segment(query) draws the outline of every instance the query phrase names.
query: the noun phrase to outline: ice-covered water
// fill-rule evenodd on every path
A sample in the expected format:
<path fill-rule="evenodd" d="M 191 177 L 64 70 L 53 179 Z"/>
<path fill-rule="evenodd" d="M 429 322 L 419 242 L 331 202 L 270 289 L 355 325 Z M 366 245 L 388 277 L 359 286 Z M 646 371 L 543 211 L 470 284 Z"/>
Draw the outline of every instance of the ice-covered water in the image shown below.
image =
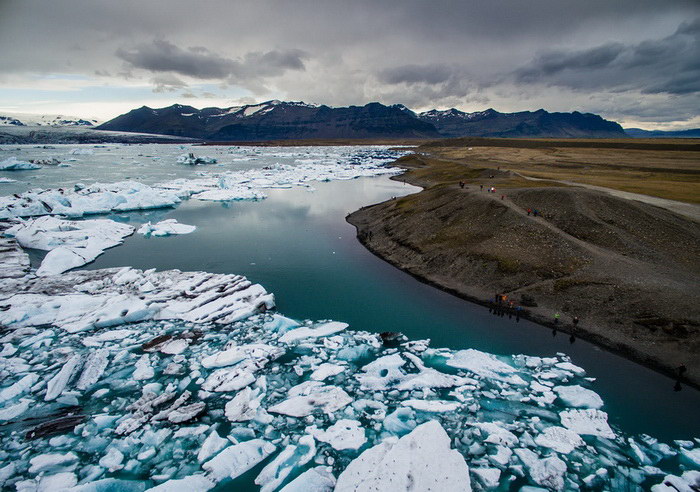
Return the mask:
<path fill-rule="evenodd" d="M 449 490 L 537 487 L 556 490 L 649 488 L 664 481 L 678 488 L 698 480 L 699 443 L 687 409 L 673 410 L 674 401 L 693 404 L 693 392 L 668 393 L 669 407 L 637 394 L 634 380 L 655 397 L 656 375 L 579 342 L 572 344 L 528 323 L 491 317 L 485 311 L 439 293 L 386 266 L 358 246 L 342 216 L 361 205 L 407 192 L 408 187 L 382 179 L 314 184 L 314 193 L 293 169 L 278 166 L 276 178 L 266 168 L 279 163 L 304 167 L 318 177 L 318 160 L 336 168 L 335 178 L 349 178 L 347 162 L 381 162 L 383 149 L 373 154 L 350 149 L 206 149 L 225 169 L 177 164 L 177 156 L 191 151 L 177 146 L 126 146 L 73 149 L 25 149 L 9 154 L 23 160 L 37 159 L 31 152 L 54 152 L 41 158 L 76 156 L 73 167 L 56 170 L 77 175 L 47 178 L 41 187 L 73 189 L 75 182 L 120 182 L 140 169 L 130 162 L 108 180 L 110 163 L 152 152 L 156 169 L 144 169 L 142 182 L 151 186 L 184 177 L 176 193 L 187 198 L 196 187 L 265 190 L 264 202 L 213 202 L 185 200 L 174 209 L 118 213 L 97 217 L 138 224 L 172 219 L 197 227 L 187 235 L 166 237 L 132 236 L 97 259 L 86 272 L 2 280 L 0 346 L 0 484 L 11 490 L 58 490 L 83 484 L 82 490 L 141 490 L 161 484 L 161 490 L 249 489 L 328 490 L 337 482 L 338 490 L 352 490 L 360 483 L 387 491 L 398 484 Z M 25 176 L 42 170 L 6 172 L 19 182 L 0 184 L 22 194 L 35 185 Z M 634 410 L 643 415 L 663 411 L 674 427 L 673 433 L 657 421 L 635 421 Z M 25 264 L 14 252 L 4 258 L 10 272 L 22 271 Z M 662 442 L 642 433 L 672 435 L 683 440 Z M 377 335 L 386 330 L 404 331 L 411 339 Z M 272 297 L 257 282 L 276 294 L 278 312 L 270 312 Z M 267 174 L 254 183 L 239 171 Z M 100 269 L 125 265 L 158 271 Z M 220 274 L 169 272 L 174 268 Z M 615 400 L 631 400 L 629 408 Z"/>

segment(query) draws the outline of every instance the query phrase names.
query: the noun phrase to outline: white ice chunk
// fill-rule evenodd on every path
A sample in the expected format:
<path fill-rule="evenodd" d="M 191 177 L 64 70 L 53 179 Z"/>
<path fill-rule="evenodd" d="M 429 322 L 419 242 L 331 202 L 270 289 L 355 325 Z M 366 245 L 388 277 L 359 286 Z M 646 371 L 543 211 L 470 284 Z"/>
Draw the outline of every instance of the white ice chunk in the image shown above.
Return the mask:
<path fill-rule="evenodd" d="M 420 411 L 432 413 L 436 413 L 453 412 L 460 408 L 460 404 L 456 402 L 452 402 L 441 400 L 430 400 L 409 399 L 400 403 L 403 405 L 414 409 Z"/>
<path fill-rule="evenodd" d="M 330 471 L 324 467 L 315 467 L 303 473 L 280 490 L 280 492 L 332 492 L 335 486 L 336 482 L 335 478 Z"/>
<path fill-rule="evenodd" d="M 580 408 L 600 409 L 603 405 L 603 401 L 598 394 L 579 385 L 574 385 L 570 386 L 557 386 L 552 389 L 566 405 L 573 407 Z"/>
<path fill-rule="evenodd" d="M 491 379 L 495 379 L 519 385 L 523 385 L 526 383 L 520 377 L 515 374 L 517 371 L 514 367 L 501 361 L 494 355 L 486 353 L 473 349 L 457 351 L 446 363 L 449 366 L 461 369 L 465 369 L 484 378 Z"/>
<path fill-rule="evenodd" d="M 584 442 L 578 434 L 566 428 L 556 426 L 552 426 L 545 429 L 543 433 L 536 436 L 535 439 L 535 443 L 540 446 L 549 448 L 555 451 L 563 454 L 567 454 L 574 450 L 577 447 L 584 445 Z"/>
<path fill-rule="evenodd" d="M 608 423 L 608 414 L 599 410 L 566 410 L 559 413 L 562 425 L 568 429 L 570 429 L 578 434 L 604 437 L 610 439 L 615 439 L 615 434 Z"/>
<path fill-rule="evenodd" d="M 337 322 L 329 322 L 310 327 L 302 327 L 290 330 L 282 335 L 279 340 L 283 343 L 291 343 L 308 338 L 314 338 L 328 336 L 343 331 L 349 326 L 347 323 Z"/>
<path fill-rule="evenodd" d="M 471 468 L 471 471 L 477 478 L 482 484 L 486 490 L 491 490 L 497 488 L 500 480 L 501 470 L 494 468 Z"/>
<path fill-rule="evenodd" d="M 71 472 L 63 472 L 55 474 L 43 476 L 40 480 L 37 488 L 38 492 L 61 492 L 71 488 L 77 484 L 78 480 L 77 476 Z"/>
<path fill-rule="evenodd" d="M 148 354 L 143 354 L 135 364 L 135 369 L 132 376 L 135 380 L 144 380 L 153 378 L 155 373 L 153 368 L 151 365 L 150 358 Z"/>
<path fill-rule="evenodd" d="M 26 375 L 18 381 L 7 387 L 0 390 L 0 403 L 1 403 L 14 398 L 30 389 L 39 379 L 38 375 L 34 373 L 31 373 Z"/>
<path fill-rule="evenodd" d="M 339 420 L 325 431 L 314 428 L 310 429 L 310 432 L 318 441 L 327 443 L 337 450 L 357 450 L 367 441 L 365 431 L 360 422 L 355 420 L 342 419 Z"/>
<path fill-rule="evenodd" d="M 24 247 L 49 251 L 37 272 L 38 275 L 55 275 L 85 264 L 93 260 L 107 249 L 121 244 L 124 238 L 133 233 L 133 227 L 112 220 L 104 219 L 77 221 L 67 220 L 49 216 L 45 216 L 22 222 L 8 229 L 5 233 L 16 238 L 19 244 Z"/>
<path fill-rule="evenodd" d="M 178 319 L 198 323 L 212 322 L 232 323 L 273 307 L 275 299 L 259 285 L 252 284 L 244 277 L 236 275 L 220 275 L 201 272 L 181 272 L 177 270 L 157 272 L 151 270 L 144 272 L 127 268 L 69 272 L 59 276 L 44 277 L 41 282 L 26 282 L 19 279 L 8 279 L 0 284 L 0 300 L 7 309 L 0 311 L 0 323 L 13 328 L 21 326 L 56 325 L 71 333 L 98 327 L 105 327 L 151 319 Z M 149 282 L 155 287 L 147 292 L 141 291 L 140 286 Z"/>
<path fill-rule="evenodd" d="M 474 423 L 473 425 L 485 431 L 489 436 L 483 442 L 512 447 L 518 444 L 518 440 L 517 436 L 500 425 L 492 422 L 487 422 L 483 423 Z"/>
<path fill-rule="evenodd" d="M 77 383 L 76 388 L 82 391 L 87 389 L 97 382 L 104 372 L 109 362 L 109 351 L 106 349 L 97 349 L 89 354 L 85 362 L 83 370 Z"/>
<path fill-rule="evenodd" d="M 544 459 L 538 459 L 529 469 L 530 475 L 534 482 L 551 490 L 560 491 L 564 489 L 564 475 L 567 469 L 566 465 L 562 460 L 555 456 L 551 456 Z"/>
<path fill-rule="evenodd" d="M 196 226 L 189 225 L 178 223 L 176 219 L 167 219 L 154 224 L 148 222 L 140 227 L 137 232 L 144 235 L 151 236 L 163 236 L 189 234 L 196 229 Z"/>
<path fill-rule="evenodd" d="M 27 399 L 22 399 L 17 403 L 0 409 L 0 422 L 8 421 L 13 419 L 21 415 L 26 412 L 29 408 L 31 403 L 33 403 L 33 400 Z"/>
<path fill-rule="evenodd" d="M 261 400 L 264 395 L 257 391 L 253 391 L 250 387 L 246 387 L 237 393 L 235 397 L 226 404 L 225 409 L 225 414 L 228 419 L 233 422 L 249 421 L 255 418 L 260 408 Z"/>
<path fill-rule="evenodd" d="M 323 381 L 329 377 L 334 376 L 341 373 L 345 371 L 346 367 L 341 365 L 330 363 L 322 363 L 311 373 L 310 378 L 312 380 L 319 381 Z"/>
<path fill-rule="evenodd" d="M 210 460 L 202 465 L 202 468 L 209 472 L 209 476 L 215 481 L 220 481 L 226 478 L 235 478 L 249 470 L 262 461 L 275 451 L 276 447 L 271 443 L 260 439 L 253 439 L 226 448 Z"/>
<path fill-rule="evenodd" d="M 63 392 L 71 378 L 77 370 L 81 361 L 81 356 L 76 354 L 69 359 L 68 361 L 64 363 L 60 370 L 47 384 L 47 391 L 44 400 L 49 401 L 56 399 Z"/>
<path fill-rule="evenodd" d="M 32 170 L 39 169 L 42 167 L 36 164 L 20 160 L 15 157 L 10 157 L 0 162 L 0 170 L 6 171 L 15 170 Z"/>
<path fill-rule="evenodd" d="M 37 474 L 43 472 L 57 470 L 62 468 L 66 468 L 77 463 L 79 458 L 72 452 L 69 452 L 64 454 L 57 453 L 49 454 L 42 454 L 34 457 L 29 460 L 30 466 L 28 471 L 32 474 Z"/>
<path fill-rule="evenodd" d="M 249 344 L 247 345 L 235 346 L 229 349 L 205 358 L 202 361 L 202 365 L 207 368 L 212 368 L 230 366 L 246 359 L 264 359 L 273 360 L 284 354 L 284 350 L 275 346 L 263 344 Z"/>
<path fill-rule="evenodd" d="M 121 469 L 124 467 L 123 462 L 124 458 L 124 454 L 115 447 L 110 447 L 107 452 L 99 461 L 100 466 L 106 468 L 111 472 L 113 472 Z"/>
<path fill-rule="evenodd" d="M 414 428 L 412 432 L 399 439 L 388 439 L 365 451 L 348 465 L 338 478 L 335 490 L 338 492 L 364 490 L 417 490 L 454 491 L 471 491 L 471 487 L 468 466 L 460 453 L 450 448 L 450 438 L 438 422 L 433 420 Z"/>
<path fill-rule="evenodd" d="M 225 447 L 231 443 L 228 440 L 220 437 L 216 430 L 212 430 L 203 443 L 197 455 L 197 459 L 201 464 L 210 458 L 215 455 Z"/>
<path fill-rule="evenodd" d="M 326 385 L 317 381 L 307 381 L 290 389 L 288 393 L 290 398 L 279 403 L 269 408 L 268 412 L 284 414 L 295 417 L 304 417 L 311 414 L 316 410 L 320 410 L 326 413 L 330 413 L 344 407 L 352 402 L 352 398 L 341 388 L 334 386 Z"/>
<path fill-rule="evenodd" d="M 203 475 L 190 475 L 183 478 L 169 480 L 157 486 L 147 489 L 150 492 L 204 492 L 214 488 L 216 484 L 211 480 Z"/>
<path fill-rule="evenodd" d="M 255 484 L 261 485 L 261 492 L 271 492 L 277 489 L 295 469 L 302 466 L 307 463 L 315 456 L 316 450 L 315 442 L 312 436 L 307 435 L 300 438 L 297 445 L 289 445 L 282 451 L 267 465 L 261 471 L 255 480 Z"/>

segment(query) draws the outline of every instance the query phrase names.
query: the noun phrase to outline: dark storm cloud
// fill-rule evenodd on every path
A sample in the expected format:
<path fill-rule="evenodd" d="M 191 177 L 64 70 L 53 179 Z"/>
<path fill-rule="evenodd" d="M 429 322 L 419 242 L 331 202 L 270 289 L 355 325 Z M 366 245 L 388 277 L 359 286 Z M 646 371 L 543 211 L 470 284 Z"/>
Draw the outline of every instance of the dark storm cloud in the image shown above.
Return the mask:
<path fill-rule="evenodd" d="M 586 50 L 573 52 L 554 52 L 539 56 L 533 61 L 531 65 L 522 69 L 517 72 L 518 78 L 522 81 L 530 81 L 537 80 L 543 77 L 549 77 L 565 70 L 574 70 L 583 71 L 601 69 L 609 66 L 625 50 L 624 46 L 618 43 L 613 43 Z"/>
<path fill-rule="evenodd" d="M 280 75 L 287 70 L 305 70 L 303 59 L 307 56 L 303 51 L 293 49 L 281 51 L 255 52 L 246 54 L 241 61 L 223 57 L 210 51 L 206 48 L 200 46 L 183 49 L 164 39 L 155 39 L 151 42 L 140 44 L 130 49 L 120 48 L 115 55 L 129 64 L 131 68 L 141 69 L 153 72 L 168 72 L 200 79 L 221 79 L 244 80 L 267 76 L 273 76 Z"/>
<path fill-rule="evenodd" d="M 279 0 L 209 0 L 200 3 L 189 0 L 122 0 L 118 2 L 75 0 L 0 0 L 0 88 L 23 83 L 28 87 L 55 74 L 84 75 L 104 87 L 150 85 L 162 94 L 204 97 L 197 85 L 219 87 L 219 97 L 279 98 L 333 105 L 361 104 L 375 100 L 385 103 L 404 103 L 416 109 L 453 106 L 475 111 L 490 103 L 505 111 L 531 109 L 542 106 L 552 110 L 589 110 L 590 100 L 605 101 L 611 109 L 620 94 L 633 94 L 642 106 L 651 104 L 648 98 L 668 97 L 668 104 L 682 110 L 695 102 L 686 98 L 696 94 L 700 56 L 697 48 L 700 24 L 699 0 L 588 0 L 584 1 L 538 0 L 440 0 L 432 3 L 424 0 L 296 0 L 292 3 Z"/>
<path fill-rule="evenodd" d="M 131 49 L 119 48 L 115 54 L 133 67 L 148 70 L 154 72 L 173 72 L 197 78 L 210 79 L 227 77 L 233 69 L 234 64 L 232 60 L 224 58 L 210 52 L 206 48 L 194 47 L 184 50 L 163 39 L 156 39 L 149 43 L 140 44 Z"/>
<path fill-rule="evenodd" d="M 420 65 L 413 64 L 394 67 L 380 70 L 378 74 L 379 80 L 388 84 L 398 84 L 402 83 L 411 84 L 421 83 L 430 84 L 438 84 L 446 82 L 453 75 L 454 69 L 444 65 Z"/>
<path fill-rule="evenodd" d="M 517 82 L 534 83 L 540 82 L 549 85 L 557 85 L 579 90 L 592 89 L 627 90 L 636 89 L 643 93 L 664 93 L 676 95 L 689 94 L 700 91 L 700 18 L 681 24 L 672 35 L 658 39 L 648 39 L 635 44 L 609 43 L 584 50 L 570 51 L 553 51 L 535 57 L 532 62 L 514 72 Z"/>

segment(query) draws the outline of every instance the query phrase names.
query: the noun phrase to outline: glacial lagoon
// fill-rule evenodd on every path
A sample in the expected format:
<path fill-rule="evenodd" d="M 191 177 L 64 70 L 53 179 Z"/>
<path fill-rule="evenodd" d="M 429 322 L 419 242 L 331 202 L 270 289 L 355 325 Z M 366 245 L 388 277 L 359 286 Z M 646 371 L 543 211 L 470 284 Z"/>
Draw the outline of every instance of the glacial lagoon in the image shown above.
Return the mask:
<path fill-rule="evenodd" d="M 112 145 L 2 148 L 0 161 L 13 157 L 21 161 L 56 158 L 69 167 L 44 166 L 36 170 L 0 171 L 0 195 L 22 194 L 33 188 L 74 190 L 76 184 L 137 182 L 150 187 L 177 180 L 180 201 L 167 208 L 115 211 L 83 219 L 107 219 L 135 228 L 171 219 L 197 228 L 188 234 L 158 237 L 135 233 L 82 268 L 83 277 L 70 272 L 54 276 L 55 290 L 68 283 L 105 296 L 105 311 L 116 295 L 145 297 L 139 320 L 116 314 L 112 322 L 75 331 L 75 320 L 55 315 L 47 327 L 43 304 L 14 303 L 0 322 L 26 330 L 23 338 L 3 331 L 0 480 L 28 490 L 53 483 L 70 485 L 117 479 L 112 485 L 140 490 L 160 484 L 222 489 L 263 486 L 274 491 L 290 483 L 321 491 L 352 468 L 363 470 L 362 452 L 379 445 L 399 454 L 397 439 L 448 439 L 436 456 L 455 448 L 467 460 L 473 489 L 514 489 L 528 485 L 560 490 L 583 484 L 593 488 L 648 487 L 698 467 L 700 393 L 687 387 L 674 392 L 674 381 L 587 343 L 523 320 L 495 317 L 487 310 L 424 285 L 373 256 L 359 244 L 344 217 L 357 208 L 418 190 L 381 174 L 381 164 L 401 155 L 382 148 L 252 148 Z M 174 309 L 183 303 L 171 282 L 198 283 L 167 272 L 173 270 L 208 273 L 207 282 L 224 291 L 236 274 L 249 279 L 228 322 L 218 324 L 212 310 L 194 320 L 192 312 Z M 217 158 L 217 164 L 190 166 L 176 161 L 190 152 Z M 215 201 L 194 198 L 197 194 L 224 191 L 247 199 Z M 275 311 L 255 311 L 267 293 L 274 293 Z M 159 295 L 165 311 L 182 313 L 166 320 L 151 307 Z M 366 177 L 353 178 L 347 166 L 368 164 Z M 377 333 L 402 332 L 406 338 L 386 343 Z M 46 258 L 46 251 L 28 250 L 35 268 Z M 317 165 L 344 169 L 335 176 L 320 176 Z M 55 431 L 48 423 L 67 418 L 66 429 Z M 119 266 L 100 281 L 90 276 Z M 303 180 L 293 169 L 310 165 Z M 348 473 L 338 487 L 353 481 Z M 440 429 L 424 424 L 437 419 Z M 27 436 L 39 426 L 38 437 Z M 87 304 L 79 316 L 89 316 Z"/>

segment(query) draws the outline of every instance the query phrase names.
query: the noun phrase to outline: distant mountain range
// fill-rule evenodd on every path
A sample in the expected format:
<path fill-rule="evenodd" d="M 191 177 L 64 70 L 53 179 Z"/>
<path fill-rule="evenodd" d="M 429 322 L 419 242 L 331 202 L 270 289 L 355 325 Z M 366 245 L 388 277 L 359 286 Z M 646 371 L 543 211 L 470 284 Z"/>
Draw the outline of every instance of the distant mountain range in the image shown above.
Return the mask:
<path fill-rule="evenodd" d="M 534 112 L 501 113 L 491 109 L 482 112 L 468 113 L 453 109 L 443 111 L 433 110 L 417 114 L 401 104 L 388 106 L 376 102 L 361 106 L 339 107 L 319 106 L 298 102 L 283 102 L 274 100 L 259 104 L 224 108 L 206 108 L 199 110 L 191 106 L 175 105 L 164 108 L 154 109 L 144 106 L 117 117 L 97 127 L 102 130 L 151 133 L 197 138 L 210 141 L 255 141 L 301 139 L 421 138 L 433 138 L 467 136 L 492 137 L 567 137 L 619 138 L 626 136 L 620 125 L 594 114 L 572 113 L 550 113 L 542 109 Z"/>
<path fill-rule="evenodd" d="M 627 128 L 623 130 L 630 136 L 637 138 L 700 138 L 700 128 L 676 131 L 645 130 L 637 128 Z"/>
<path fill-rule="evenodd" d="M 84 119 L 72 116 L 60 115 L 47 115 L 16 113 L 2 113 L 0 116 L 0 127 L 9 126 L 17 127 L 26 126 L 40 126 L 63 127 L 69 126 L 78 127 L 92 127 L 98 125 L 98 120 L 90 119 Z"/>

